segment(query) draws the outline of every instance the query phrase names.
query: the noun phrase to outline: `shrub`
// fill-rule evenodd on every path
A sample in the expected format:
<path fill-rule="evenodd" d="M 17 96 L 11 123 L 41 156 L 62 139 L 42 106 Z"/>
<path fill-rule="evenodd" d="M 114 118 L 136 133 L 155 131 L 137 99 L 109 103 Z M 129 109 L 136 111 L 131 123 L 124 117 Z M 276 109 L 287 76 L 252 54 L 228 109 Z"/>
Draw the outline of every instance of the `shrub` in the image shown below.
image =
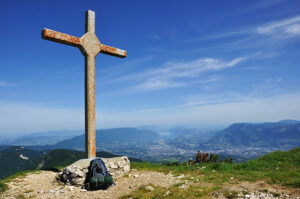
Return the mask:
<path fill-rule="evenodd" d="M 204 163 L 208 163 L 217 162 L 218 160 L 218 156 L 217 154 L 201 153 L 199 150 L 197 154 L 196 155 L 196 159 L 195 157 L 196 161 L 195 162 L 200 164 Z"/>

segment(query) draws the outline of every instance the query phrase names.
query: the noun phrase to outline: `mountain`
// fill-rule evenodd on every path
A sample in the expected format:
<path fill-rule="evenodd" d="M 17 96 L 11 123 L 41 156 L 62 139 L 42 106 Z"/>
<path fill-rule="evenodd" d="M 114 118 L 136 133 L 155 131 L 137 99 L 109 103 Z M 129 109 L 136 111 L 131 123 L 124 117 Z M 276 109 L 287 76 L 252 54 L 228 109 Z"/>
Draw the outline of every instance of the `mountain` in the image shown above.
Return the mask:
<path fill-rule="evenodd" d="M 42 158 L 43 152 L 26 149 L 23 147 L 13 147 L 3 151 L 0 151 L 0 178 L 3 178 L 11 175 L 15 173 L 20 171 L 27 170 L 36 169 L 38 165 Z"/>
<path fill-rule="evenodd" d="M 146 153 L 147 146 L 151 145 L 155 145 L 155 142 L 161 138 L 157 133 L 150 130 L 131 128 L 114 128 L 112 129 L 104 129 L 96 131 L 96 143 L 97 151 L 110 151 L 111 153 L 129 156 L 132 157 L 136 157 L 140 159 L 148 159 L 150 155 Z M 80 151 L 85 151 L 85 135 L 79 135 L 59 142 L 55 144 L 41 145 L 34 145 L 26 146 L 27 149 L 30 149 L 40 151 L 58 149 L 66 149 Z M 0 151 L 3 147 L 5 150 L 5 146 L 1 147 L 0 145 Z"/>
<path fill-rule="evenodd" d="M 255 158 L 266 153 L 277 150 L 288 150 L 294 147 L 300 146 L 300 122 L 295 120 L 283 120 L 278 122 L 256 123 L 236 123 L 222 130 L 218 131 L 212 127 L 209 129 L 202 127 L 196 128 L 176 127 L 168 130 L 169 136 L 160 136 L 155 132 L 151 130 L 132 128 L 120 128 L 96 130 L 96 143 L 97 151 L 109 151 L 114 154 L 126 155 L 132 157 L 136 157 L 140 159 L 156 162 L 167 161 L 171 159 L 182 160 L 193 158 L 197 151 L 216 153 L 228 157 L 232 157 L 237 161 L 243 161 Z M 59 142 L 55 144 L 26 146 L 27 149 L 41 151 L 57 149 L 66 149 L 80 151 L 85 151 L 85 140 L 84 135 L 79 135 Z M 8 148 L 8 146 L 0 147 L 0 151 Z"/>
<path fill-rule="evenodd" d="M 194 131 L 182 128 L 173 129 L 173 133 L 180 135 L 183 134 L 186 136 L 179 136 L 165 141 L 165 145 L 172 149 L 167 152 L 174 151 L 181 155 L 199 151 L 218 154 L 227 157 L 232 157 L 237 162 L 249 160 L 270 152 L 278 150 L 288 150 L 292 148 L 300 146 L 300 121 L 294 120 L 283 120 L 278 122 L 254 123 L 236 123 L 218 132 L 212 132 L 212 134 L 207 133 L 194 133 Z M 176 157 L 173 152 L 172 157 Z"/>
<path fill-rule="evenodd" d="M 0 151 L 3 151 L 8 149 L 12 147 L 13 146 L 7 145 L 0 145 Z"/>
<path fill-rule="evenodd" d="M 31 133 L 26 135 L 20 136 L 13 138 L 7 139 L 3 141 L 2 140 L 2 144 L 9 145 L 21 146 L 40 145 L 53 145 L 61 141 L 72 138 L 72 137 L 77 136 L 83 133 L 82 131 L 74 131 L 63 130 L 59 131 L 55 131 L 41 132 Z"/>
<path fill-rule="evenodd" d="M 158 134 L 150 130 L 144 130 L 132 128 L 116 128 L 112 129 L 105 129 L 96 131 L 96 140 L 97 150 L 106 150 L 111 151 L 110 148 L 117 149 L 129 148 L 134 147 L 135 144 L 141 144 L 145 143 L 150 142 L 159 138 Z M 61 148 L 79 150 L 84 150 L 85 144 L 85 139 L 84 135 L 80 135 L 67 140 L 65 140 L 54 145 L 54 148 Z"/>
<path fill-rule="evenodd" d="M 296 120 L 286 119 L 287 120 L 282 120 L 277 123 L 280 123 L 288 125 L 299 124 L 300 122 L 300 121 Z"/>
<path fill-rule="evenodd" d="M 12 147 L 8 149 L 0 152 L 0 179 L 14 174 L 14 173 L 26 170 L 43 169 L 49 169 L 63 167 L 67 166 L 80 159 L 85 158 L 85 153 L 81 151 L 76 151 L 60 149 L 42 151 L 38 151 L 29 149 L 22 147 Z M 108 158 L 117 157 L 120 155 L 113 154 L 105 151 L 101 151 L 96 154 L 97 157 Z M 129 157 L 130 162 L 141 162 L 141 160 L 134 158 Z"/>
<path fill-rule="evenodd" d="M 281 146 L 285 146 L 296 147 L 300 145 L 300 122 L 291 120 L 284 120 L 279 122 L 271 123 L 261 123 L 257 124 L 245 123 L 239 123 L 233 124 L 227 128 L 220 132 L 209 141 L 209 145 L 221 146 L 225 147 L 232 146 L 236 147 L 239 146 L 261 146 L 268 147 Z"/>

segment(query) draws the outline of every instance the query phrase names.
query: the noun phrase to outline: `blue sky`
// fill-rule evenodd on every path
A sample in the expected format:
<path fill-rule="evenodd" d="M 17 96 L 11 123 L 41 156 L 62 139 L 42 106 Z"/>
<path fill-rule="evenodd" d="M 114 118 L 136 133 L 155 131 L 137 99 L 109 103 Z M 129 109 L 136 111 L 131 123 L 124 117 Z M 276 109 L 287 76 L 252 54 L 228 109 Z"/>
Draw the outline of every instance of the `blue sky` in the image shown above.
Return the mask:
<path fill-rule="evenodd" d="M 40 35 L 43 27 L 80 37 L 84 34 L 84 12 L 89 9 L 96 12 L 96 33 L 101 43 L 127 50 L 129 56 L 125 59 L 99 54 L 96 59 L 96 128 L 149 125 L 175 126 L 179 125 L 226 124 L 237 122 L 254 122 L 275 121 L 288 118 L 300 119 L 300 44 L 300 1 L 277 0 L 247 1 L 201 1 L 195 0 L 177 1 L 133 1 L 90 1 L 32 1 L 1 0 L 0 5 L 0 44 L 0 136 L 38 131 L 84 128 L 84 58 L 77 48 L 43 40 Z"/>

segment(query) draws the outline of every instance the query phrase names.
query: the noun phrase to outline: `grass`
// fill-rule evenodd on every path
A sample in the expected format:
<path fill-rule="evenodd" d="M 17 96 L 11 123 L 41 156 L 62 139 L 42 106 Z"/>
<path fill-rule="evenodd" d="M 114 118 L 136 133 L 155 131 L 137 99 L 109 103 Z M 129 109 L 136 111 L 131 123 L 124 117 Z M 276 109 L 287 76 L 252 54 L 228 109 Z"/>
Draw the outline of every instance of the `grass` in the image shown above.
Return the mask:
<path fill-rule="evenodd" d="M 145 188 L 147 186 L 144 186 L 140 188 L 136 191 L 128 195 L 121 197 L 121 199 L 126 199 L 131 197 L 134 199 L 150 199 L 148 198 L 155 199 L 159 199 L 163 198 L 168 199 L 178 199 L 187 198 L 192 199 L 201 198 L 205 199 L 206 198 L 211 198 L 210 195 L 211 193 L 220 189 L 219 187 L 207 187 L 191 186 L 187 189 L 183 189 L 179 188 L 179 186 L 175 184 L 172 187 L 168 188 L 150 185 L 155 189 L 152 191 L 150 191 Z"/>
<path fill-rule="evenodd" d="M 149 198 L 155 199 L 156 198 L 176 199 L 183 198 L 210 198 L 213 196 L 223 195 L 226 199 L 232 199 L 237 198 L 239 192 L 227 190 L 229 189 L 223 187 L 223 183 L 232 184 L 237 184 L 241 181 L 252 181 L 263 180 L 271 184 L 280 184 L 286 186 L 300 188 L 300 147 L 286 152 L 273 152 L 247 162 L 237 164 L 221 163 L 209 163 L 198 165 L 189 166 L 187 165 L 170 165 L 156 164 L 148 162 L 137 163 L 131 163 L 131 167 L 138 170 L 155 171 L 162 172 L 166 174 L 171 173 L 175 176 L 186 174 L 182 180 L 189 180 L 189 185 L 187 189 L 182 189 L 183 182 L 178 183 L 169 188 L 158 187 L 151 185 L 155 189 L 152 191 L 147 190 L 144 186 L 128 195 L 121 197 L 122 198 L 144 199 Z M 277 193 L 270 192 L 273 196 L 278 197 L 281 195 Z M 242 191 L 243 195 L 250 194 L 246 191 Z M 268 192 L 268 190 L 262 190 L 262 192 Z M 206 183 L 205 187 L 202 183 Z"/>
<path fill-rule="evenodd" d="M 191 166 L 186 165 L 172 166 L 168 166 L 160 164 L 156 164 L 147 162 L 137 163 L 131 163 L 131 167 L 140 170 L 148 170 L 166 173 L 172 172 L 175 175 L 185 174 L 189 176 L 193 176 L 200 181 L 202 181 L 219 184 L 230 181 L 230 177 L 236 180 L 243 180 L 250 181 L 265 180 L 271 184 L 279 184 L 291 187 L 300 187 L 300 147 L 299 147 L 286 152 L 273 152 L 266 155 L 262 156 L 257 159 L 242 163 L 237 164 L 221 163 L 209 163 Z M 205 169 L 202 169 L 204 165 Z"/>
<path fill-rule="evenodd" d="M 233 184 L 237 183 L 242 180 L 251 181 L 264 180 L 271 184 L 279 184 L 291 187 L 300 187 L 300 147 L 286 152 L 273 152 L 247 162 L 237 164 L 221 163 L 207 163 L 199 165 L 188 166 L 188 165 L 169 166 L 147 162 L 131 162 L 131 168 L 139 170 L 156 171 L 167 174 L 171 172 L 175 176 L 186 174 L 182 180 L 186 180 L 191 183 L 180 182 L 168 188 L 151 185 L 154 189 L 153 191 L 149 191 L 144 186 L 126 196 L 120 198 L 128 198 L 132 197 L 133 199 L 160 198 L 172 199 L 187 198 L 211 198 L 212 194 L 221 194 L 229 199 L 233 199 L 237 197 L 237 192 L 229 191 L 222 188 L 224 183 Z M 23 171 L 2 180 L 0 180 L 0 194 L 7 189 L 6 183 L 10 182 L 19 178 L 25 177 L 29 173 L 35 172 L 39 170 Z M 182 188 L 182 184 L 187 184 L 186 188 Z M 201 187 L 201 183 L 206 183 L 207 185 Z M 271 192 L 275 196 L 279 196 L 279 194 Z M 262 190 L 262 192 L 268 192 L 268 190 Z M 244 196 L 248 192 L 243 192 Z M 23 198 L 21 194 L 19 198 Z"/>
<path fill-rule="evenodd" d="M 16 199 L 26 199 L 26 197 L 22 194 L 18 194 L 16 197 Z"/>
<path fill-rule="evenodd" d="M 233 191 L 235 192 L 231 192 L 227 190 L 223 192 L 224 197 L 228 199 L 233 199 L 238 197 L 238 192 Z"/>

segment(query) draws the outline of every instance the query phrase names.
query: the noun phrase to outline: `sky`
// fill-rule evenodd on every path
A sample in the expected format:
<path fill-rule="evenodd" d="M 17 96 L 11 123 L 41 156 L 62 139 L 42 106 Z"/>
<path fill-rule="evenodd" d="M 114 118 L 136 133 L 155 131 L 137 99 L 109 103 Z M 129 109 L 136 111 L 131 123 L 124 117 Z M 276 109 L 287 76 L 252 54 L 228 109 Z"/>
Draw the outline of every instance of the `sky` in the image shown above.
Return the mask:
<path fill-rule="evenodd" d="M 237 122 L 266 122 L 287 119 L 300 119 L 300 1 L 296 0 L 230 0 L 226 1 L 170 0 L 155 0 L 149 1 L 131 0 L 127 1 L 119 0 L 108 1 L 100 0 L 74 1 L 0 0 L 0 137 L 42 131 L 84 129 L 84 57 L 77 48 L 41 39 L 41 32 L 43 27 L 79 37 L 84 34 L 85 10 L 93 10 L 96 14 L 96 34 L 101 43 L 127 50 L 127 57 L 123 59 L 101 54 L 96 57 L 96 128 L 129 127 L 148 125 L 169 126 L 210 125 L 227 125 Z"/>

